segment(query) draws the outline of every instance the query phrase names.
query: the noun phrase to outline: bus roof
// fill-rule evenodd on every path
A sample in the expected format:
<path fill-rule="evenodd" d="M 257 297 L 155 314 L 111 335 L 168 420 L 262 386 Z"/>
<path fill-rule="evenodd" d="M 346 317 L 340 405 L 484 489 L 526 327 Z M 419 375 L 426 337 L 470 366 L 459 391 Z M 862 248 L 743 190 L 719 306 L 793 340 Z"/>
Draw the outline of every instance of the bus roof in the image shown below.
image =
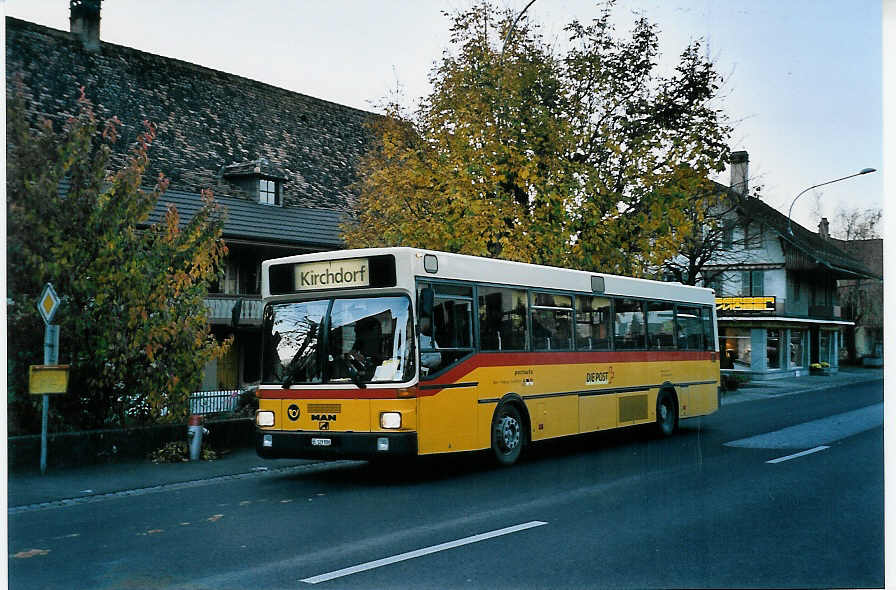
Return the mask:
<path fill-rule="evenodd" d="M 311 253 L 269 260 L 263 262 L 262 296 L 270 296 L 267 270 L 272 265 L 306 263 L 315 261 L 342 260 L 391 254 L 395 256 L 397 273 L 413 277 L 452 280 L 550 290 L 592 293 L 599 295 L 656 299 L 714 305 L 716 297 L 711 289 L 684 285 L 676 282 L 665 282 L 627 277 L 604 273 L 583 271 L 408 247 L 353 249 Z M 425 261 L 432 265 L 433 257 L 436 263 L 436 272 L 427 271 Z"/>

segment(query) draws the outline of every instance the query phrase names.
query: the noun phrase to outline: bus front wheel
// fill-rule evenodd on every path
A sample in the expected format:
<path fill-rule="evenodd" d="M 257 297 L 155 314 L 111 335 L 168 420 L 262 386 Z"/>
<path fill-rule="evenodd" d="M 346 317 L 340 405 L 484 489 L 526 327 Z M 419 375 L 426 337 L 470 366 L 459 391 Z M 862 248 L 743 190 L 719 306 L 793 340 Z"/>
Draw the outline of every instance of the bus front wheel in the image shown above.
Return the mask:
<path fill-rule="evenodd" d="M 491 444 L 494 457 L 500 465 L 510 465 L 517 461 L 521 454 L 526 438 L 524 424 L 519 411 L 514 405 L 508 403 L 500 406 L 493 415 L 492 426 Z"/>

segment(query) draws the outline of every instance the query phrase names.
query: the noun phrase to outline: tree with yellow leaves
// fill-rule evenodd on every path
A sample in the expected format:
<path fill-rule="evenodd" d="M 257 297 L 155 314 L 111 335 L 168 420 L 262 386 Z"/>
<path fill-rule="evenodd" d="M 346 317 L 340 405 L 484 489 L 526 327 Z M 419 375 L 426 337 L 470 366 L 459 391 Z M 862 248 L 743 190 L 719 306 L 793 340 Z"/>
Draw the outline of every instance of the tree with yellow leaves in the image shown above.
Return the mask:
<path fill-rule="evenodd" d="M 60 362 L 71 365 L 69 393 L 53 401 L 53 430 L 101 428 L 111 425 L 122 426 L 183 418 L 188 406 L 188 395 L 200 384 L 204 365 L 226 349 L 210 335 L 204 299 L 210 281 L 215 279 L 226 247 L 221 239 L 222 212 L 209 193 L 202 208 L 184 225 L 172 206 L 157 225 L 147 221 L 168 183 L 161 176 L 152 191 L 141 188 L 155 129 L 148 123 L 122 166 L 113 166 L 111 146 L 116 142 L 120 123 L 114 119 L 100 124 L 82 88 L 78 112 L 58 128 L 49 119 L 30 119 L 22 95 L 7 99 L 7 249 L 9 412 L 16 429 L 39 430 L 40 418 L 26 392 L 27 365 L 41 362 L 43 326 L 35 305 L 44 283 L 51 282 L 62 299 L 54 322 L 60 325 Z"/>
<path fill-rule="evenodd" d="M 569 36 L 563 52 L 543 40 L 536 23 L 485 2 L 452 15 L 450 46 L 431 74 L 432 92 L 409 114 L 394 103 L 386 104 L 386 116 L 371 123 L 375 144 L 361 162 L 357 216 L 343 228 L 348 246 L 405 245 L 637 276 L 652 275 L 704 221 L 699 212 L 713 204 L 716 193 L 707 177 L 724 169 L 728 158 L 727 142 L 730 130 L 715 103 L 721 79 L 695 41 L 683 51 L 674 74 L 665 78 L 657 73 L 658 39 L 655 25 L 640 17 L 628 38 L 618 38 L 611 23 L 612 1 L 588 26 L 574 21 L 565 30 Z"/>

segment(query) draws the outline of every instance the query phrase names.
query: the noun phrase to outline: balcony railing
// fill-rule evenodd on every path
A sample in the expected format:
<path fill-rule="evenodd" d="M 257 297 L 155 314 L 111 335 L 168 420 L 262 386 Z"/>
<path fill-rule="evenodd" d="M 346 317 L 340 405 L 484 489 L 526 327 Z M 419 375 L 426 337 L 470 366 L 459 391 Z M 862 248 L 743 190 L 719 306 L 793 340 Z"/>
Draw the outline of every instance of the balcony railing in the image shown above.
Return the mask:
<path fill-rule="evenodd" d="M 842 315 L 840 306 L 828 305 L 809 305 L 809 317 L 839 319 Z"/>
<path fill-rule="evenodd" d="M 239 399 L 243 392 L 240 388 L 233 390 L 205 391 L 192 393 L 190 399 L 190 414 L 197 415 L 216 413 L 229 413 L 234 411 L 237 407 Z"/>
<path fill-rule="evenodd" d="M 206 296 L 205 303 L 209 312 L 208 318 L 211 324 L 232 324 L 235 318 L 235 307 L 239 304 L 237 320 L 237 325 L 243 325 L 256 326 L 261 324 L 262 316 L 262 302 L 260 296 L 244 295 L 215 295 Z"/>

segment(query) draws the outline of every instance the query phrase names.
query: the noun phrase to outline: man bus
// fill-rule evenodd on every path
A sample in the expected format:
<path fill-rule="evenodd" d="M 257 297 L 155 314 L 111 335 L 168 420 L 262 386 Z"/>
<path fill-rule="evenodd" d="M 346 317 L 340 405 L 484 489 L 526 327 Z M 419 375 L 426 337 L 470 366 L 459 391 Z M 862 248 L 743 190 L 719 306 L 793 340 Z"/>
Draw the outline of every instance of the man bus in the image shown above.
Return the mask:
<path fill-rule="evenodd" d="M 297 457 L 364 458 L 490 450 L 500 464 L 513 464 L 528 443 L 547 439 L 654 422 L 661 436 L 672 435 L 680 419 L 709 414 L 719 408 L 719 361 L 713 290 L 670 283 L 409 248 L 376 248 L 317 253 L 265 261 L 262 266 L 263 322 L 263 376 L 258 391 L 256 446 L 259 455 L 268 458 Z"/>

